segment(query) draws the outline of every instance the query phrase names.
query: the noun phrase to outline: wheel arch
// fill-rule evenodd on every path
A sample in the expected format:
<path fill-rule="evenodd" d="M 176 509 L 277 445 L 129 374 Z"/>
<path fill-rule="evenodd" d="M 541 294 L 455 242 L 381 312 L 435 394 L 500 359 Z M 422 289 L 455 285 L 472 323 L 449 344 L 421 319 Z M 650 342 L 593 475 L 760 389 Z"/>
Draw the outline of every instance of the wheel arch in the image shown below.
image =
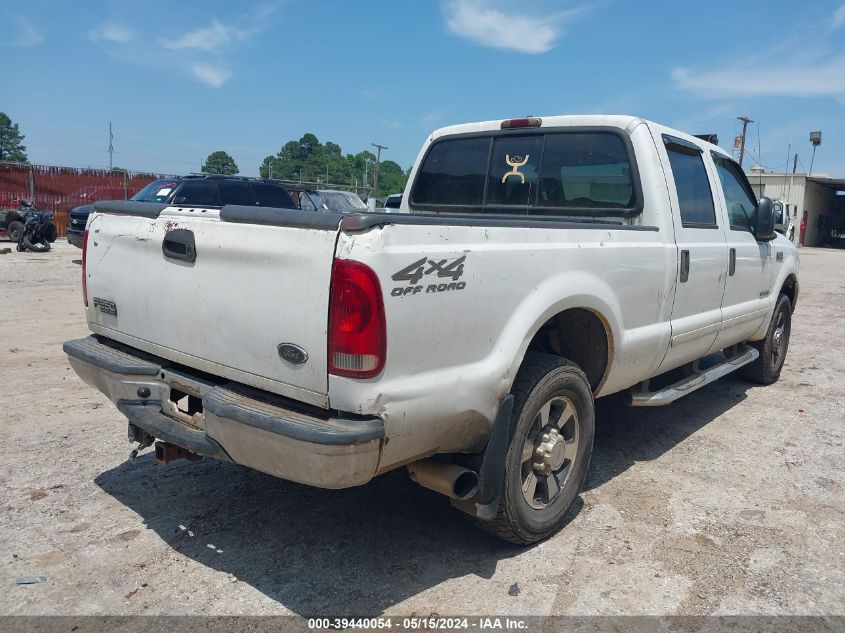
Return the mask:
<path fill-rule="evenodd" d="M 599 392 L 605 383 L 610 372 L 618 338 L 615 334 L 610 305 L 596 305 L 597 301 L 593 298 L 589 301 L 570 301 L 568 305 L 556 306 L 543 313 L 533 324 L 524 339 L 513 374 L 515 374 L 529 352 L 534 351 L 549 353 L 563 357 L 577 364 L 586 375 L 594 394 Z"/>
<path fill-rule="evenodd" d="M 799 293 L 799 284 L 797 277 L 794 273 L 790 273 L 784 280 L 780 288 L 779 293 L 787 296 L 790 301 L 792 311 L 794 312 L 798 299 Z"/>

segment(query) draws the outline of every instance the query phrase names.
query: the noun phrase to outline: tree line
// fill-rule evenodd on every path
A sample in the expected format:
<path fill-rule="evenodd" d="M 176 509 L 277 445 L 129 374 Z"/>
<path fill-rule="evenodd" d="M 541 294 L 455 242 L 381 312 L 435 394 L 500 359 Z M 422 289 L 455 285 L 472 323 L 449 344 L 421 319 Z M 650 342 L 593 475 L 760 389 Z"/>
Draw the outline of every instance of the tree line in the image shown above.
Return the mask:
<path fill-rule="evenodd" d="M 323 143 L 312 133 L 306 133 L 298 140 L 287 141 L 276 154 L 265 157 L 259 168 L 260 177 L 265 178 L 366 188 L 374 186 L 377 158 L 372 152 L 364 151 L 354 154 L 345 154 L 339 145 L 330 141 Z M 378 165 L 378 196 L 385 196 L 403 192 L 408 175 L 395 161 L 385 160 Z M 218 150 L 209 155 L 202 168 L 203 173 L 231 175 L 239 173 L 239 169 L 235 161 L 226 151 Z"/>
<path fill-rule="evenodd" d="M 378 197 L 403 192 L 410 170 L 404 171 L 399 164 L 390 160 L 383 161 L 377 166 L 377 158 L 373 153 L 365 150 L 356 154 L 344 153 L 339 145 L 330 141 L 323 143 L 312 133 L 306 133 L 298 140 L 291 140 L 284 144 L 276 154 L 265 157 L 259 168 L 260 177 L 266 178 L 366 188 L 374 187 L 376 171 L 378 166 Z M 19 126 L 4 113 L 0 111 L 0 161 L 27 162 L 26 148 L 23 144 L 24 135 L 20 133 Z M 202 166 L 202 172 L 211 174 L 234 175 L 239 173 L 239 168 L 232 156 L 222 150 L 210 153 Z"/>

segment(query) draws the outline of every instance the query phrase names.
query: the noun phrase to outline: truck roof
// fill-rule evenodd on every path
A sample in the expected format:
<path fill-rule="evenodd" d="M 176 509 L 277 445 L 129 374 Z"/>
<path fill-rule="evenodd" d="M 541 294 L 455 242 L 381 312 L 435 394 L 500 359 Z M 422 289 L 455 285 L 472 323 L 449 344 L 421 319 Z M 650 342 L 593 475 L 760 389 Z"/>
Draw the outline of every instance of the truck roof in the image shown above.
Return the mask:
<path fill-rule="evenodd" d="M 542 128 L 563 127 L 611 127 L 627 131 L 629 135 L 639 124 L 648 124 L 653 127 L 658 128 L 663 132 L 673 135 L 723 155 L 728 156 L 722 148 L 692 135 L 636 116 L 630 115 L 582 114 L 578 115 L 556 115 L 535 117 L 531 115 L 525 118 L 540 118 Z M 509 119 L 498 119 L 486 121 L 461 124 L 444 127 L 435 130 L 430 137 L 430 141 L 443 136 L 449 135 L 496 131 L 502 129 L 502 122 Z"/>

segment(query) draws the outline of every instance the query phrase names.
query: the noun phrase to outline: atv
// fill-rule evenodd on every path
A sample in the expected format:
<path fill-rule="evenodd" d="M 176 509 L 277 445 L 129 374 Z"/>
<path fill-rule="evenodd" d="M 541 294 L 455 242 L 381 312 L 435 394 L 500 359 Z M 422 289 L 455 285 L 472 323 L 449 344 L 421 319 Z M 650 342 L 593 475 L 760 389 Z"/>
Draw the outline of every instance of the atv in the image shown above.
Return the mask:
<path fill-rule="evenodd" d="M 17 209 L 0 209 L 0 237 L 4 231 L 8 234 L 8 239 L 16 243 L 20 241 L 29 214 L 35 213 L 40 214 L 39 219 L 48 223 L 43 232 L 47 240 L 51 243 L 55 241 L 58 235 L 58 231 L 53 223 L 53 212 L 48 212 L 38 211 L 35 204 L 25 199 L 21 198 Z"/>

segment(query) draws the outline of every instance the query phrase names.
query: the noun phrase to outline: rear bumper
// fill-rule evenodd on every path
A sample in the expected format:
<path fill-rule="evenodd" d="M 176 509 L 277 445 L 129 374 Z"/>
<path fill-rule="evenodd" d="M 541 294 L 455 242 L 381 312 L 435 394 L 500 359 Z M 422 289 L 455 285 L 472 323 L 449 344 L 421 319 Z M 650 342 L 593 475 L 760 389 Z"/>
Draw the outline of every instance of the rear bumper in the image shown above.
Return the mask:
<path fill-rule="evenodd" d="M 385 427 L 380 419 L 319 410 L 236 384 L 208 379 L 173 367 L 166 361 L 126 347 L 117 348 L 89 337 L 66 342 L 63 347 L 72 367 L 83 380 L 109 397 L 129 421 L 153 436 L 196 453 L 241 464 L 286 479 L 325 488 L 342 488 L 364 484 L 372 478 L 377 469 Z M 202 411 L 191 415 L 179 411 L 173 401 L 186 395 L 194 398 L 194 411 L 200 401 Z"/>

